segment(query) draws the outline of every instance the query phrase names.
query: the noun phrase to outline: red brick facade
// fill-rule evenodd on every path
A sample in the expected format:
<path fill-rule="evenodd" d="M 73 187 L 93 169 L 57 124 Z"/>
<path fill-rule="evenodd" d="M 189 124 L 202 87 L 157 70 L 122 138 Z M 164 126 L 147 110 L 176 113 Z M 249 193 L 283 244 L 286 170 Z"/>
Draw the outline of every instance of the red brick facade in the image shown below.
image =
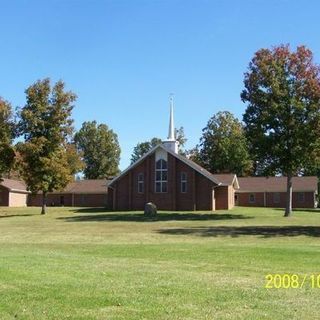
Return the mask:
<path fill-rule="evenodd" d="M 49 193 L 47 196 L 47 206 L 59 206 L 82 207 L 108 207 L 108 198 L 107 193 L 101 194 L 90 193 L 84 194 L 57 193 Z M 41 193 L 36 195 L 30 195 L 28 201 L 28 206 L 42 206 L 42 197 Z"/>
<path fill-rule="evenodd" d="M 280 177 L 242 177 L 238 179 L 240 187 L 240 189 L 236 194 L 236 205 L 242 206 L 263 207 L 277 207 L 284 208 L 286 205 L 287 178 L 282 176 Z M 315 208 L 317 205 L 318 179 L 316 176 L 308 176 L 298 177 L 292 177 L 292 186 L 293 190 L 292 197 L 292 204 L 293 208 Z"/>
<path fill-rule="evenodd" d="M 240 206 L 265 207 L 272 207 L 285 208 L 286 204 L 286 192 L 236 192 L 236 205 Z M 314 208 L 316 205 L 316 196 L 315 192 L 293 192 L 292 199 L 292 208 Z"/>
<path fill-rule="evenodd" d="M 9 191 L 8 189 L 1 186 L 0 187 L 0 206 L 9 206 Z"/>
<path fill-rule="evenodd" d="M 154 202 L 159 210 L 205 210 L 228 209 L 232 208 L 234 203 L 234 195 L 232 186 L 219 186 L 215 183 L 181 160 L 169 153 L 167 159 L 167 192 L 159 193 L 155 192 L 155 153 L 152 153 L 135 166 L 130 169 L 111 184 L 108 190 L 108 201 L 110 206 L 115 210 L 143 210 L 146 202 Z M 142 174 L 144 178 L 144 191 L 139 193 L 138 184 L 138 176 Z M 186 176 L 187 180 L 185 193 L 181 189 L 181 176 L 182 172 Z"/>

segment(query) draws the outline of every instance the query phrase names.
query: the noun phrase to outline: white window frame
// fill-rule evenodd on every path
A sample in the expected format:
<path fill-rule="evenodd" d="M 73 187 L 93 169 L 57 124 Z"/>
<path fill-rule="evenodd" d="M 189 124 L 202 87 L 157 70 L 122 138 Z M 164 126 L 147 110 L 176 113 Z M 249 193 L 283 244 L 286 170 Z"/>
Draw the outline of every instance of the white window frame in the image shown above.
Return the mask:
<path fill-rule="evenodd" d="M 155 162 L 155 186 L 154 184 L 155 189 L 155 193 L 167 193 L 168 191 L 168 163 L 167 161 L 163 159 L 160 159 Z M 160 164 L 161 162 L 160 168 L 157 168 L 157 164 L 160 160 Z M 160 186 L 160 190 L 158 192 L 157 189 L 157 184 L 161 185 Z M 157 179 L 157 173 L 159 173 L 160 179 Z M 166 172 L 166 179 L 164 179 L 164 176 Z M 165 167 L 164 165 L 165 163 Z"/>
<path fill-rule="evenodd" d="M 187 173 L 185 172 L 181 172 L 180 177 L 180 192 L 183 193 L 187 193 Z M 185 187 L 184 192 L 183 189 L 183 184 Z"/>

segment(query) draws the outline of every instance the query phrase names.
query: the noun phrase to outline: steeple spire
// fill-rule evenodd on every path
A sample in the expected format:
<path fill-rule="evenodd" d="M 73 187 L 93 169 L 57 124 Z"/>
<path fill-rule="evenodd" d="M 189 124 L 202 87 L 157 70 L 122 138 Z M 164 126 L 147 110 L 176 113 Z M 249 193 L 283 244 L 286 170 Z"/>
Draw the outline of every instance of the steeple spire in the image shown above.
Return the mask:
<path fill-rule="evenodd" d="M 175 139 L 175 134 L 174 119 L 173 102 L 173 94 L 170 94 L 170 114 L 169 127 L 168 140 L 170 140 L 174 141 Z"/>
<path fill-rule="evenodd" d="M 175 132 L 174 119 L 173 100 L 173 94 L 170 94 L 170 115 L 169 124 L 168 139 L 165 141 L 163 143 L 165 147 L 176 153 L 178 153 L 178 142 L 176 141 Z"/>

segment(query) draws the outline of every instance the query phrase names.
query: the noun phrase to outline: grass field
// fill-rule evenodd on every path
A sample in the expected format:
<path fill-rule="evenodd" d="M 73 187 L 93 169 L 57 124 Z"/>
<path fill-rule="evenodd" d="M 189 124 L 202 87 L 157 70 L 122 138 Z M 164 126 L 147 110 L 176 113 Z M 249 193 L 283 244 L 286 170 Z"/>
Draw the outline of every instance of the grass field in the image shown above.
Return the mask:
<path fill-rule="evenodd" d="M 302 275 L 320 274 L 320 212 L 298 211 L 289 219 L 283 218 L 282 210 L 258 208 L 239 208 L 229 211 L 190 213 L 160 213 L 157 221 L 146 220 L 140 212 L 115 213 L 91 209 L 49 208 L 47 216 L 39 216 L 40 208 L 0 208 L 0 319 L 212 319 L 320 319 L 320 289 L 312 288 L 308 277 L 302 288 L 290 289 L 265 289 L 265 275 L 291 273 Z"/>

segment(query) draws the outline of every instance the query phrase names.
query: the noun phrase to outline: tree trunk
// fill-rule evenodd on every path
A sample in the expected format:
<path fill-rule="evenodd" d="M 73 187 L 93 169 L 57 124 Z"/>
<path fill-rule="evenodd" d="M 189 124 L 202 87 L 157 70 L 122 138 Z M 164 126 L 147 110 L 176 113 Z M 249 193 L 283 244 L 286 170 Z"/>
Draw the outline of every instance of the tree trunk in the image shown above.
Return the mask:
<path fill-rule="evenodd" d="M 44 215 L 46 214 L 46 210 L 47 198 L 47 193 L 43 191 L 42 202 L 42 207 L 41 214 Z"/>
<path fill-rule="evenodd" d="M 286 208 L 284 216 L 287 217 L 289 217 L 291 215 L 292 211 L 292 175 L 291 173 L 287 175 L 287 191 L 286 204 Z"/>

